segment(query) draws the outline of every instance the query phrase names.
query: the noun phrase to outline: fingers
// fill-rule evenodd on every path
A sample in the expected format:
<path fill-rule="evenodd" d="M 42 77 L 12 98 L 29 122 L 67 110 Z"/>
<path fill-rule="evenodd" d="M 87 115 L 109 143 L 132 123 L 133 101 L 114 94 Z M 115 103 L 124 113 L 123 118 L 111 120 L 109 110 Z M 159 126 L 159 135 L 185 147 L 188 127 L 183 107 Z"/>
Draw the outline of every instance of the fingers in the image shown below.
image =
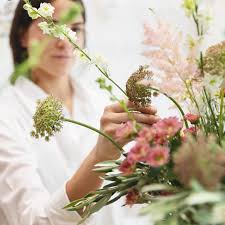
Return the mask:
<path fill-rule="evenodd" d="M 119 124 L 124 123 L 130 120 L 132 120 L 126 112 L 118 113 L 114 113 L 110 112 L 106 114 L 102 117 L 102 124 L 111 123 Z M 155 115 L 140 113 L 131 113 L 134 119 L 139 123 L 148 124 L 146 125 L 151 125 L 155 123 L 159 120 L 159 117 Z"/>
<path fill-rule="evenodd" d="M 154 106 L 143 107 L 139 107 L 137 106 L 133 103 L 129 101 L 127 103 L 126 101 L 127 108 L 130 109 L 132 110 L 130 111 L 135 111 L 142 112 L 142 113 L 155 115 L 157 112 L 156 108 L 152 107 Z M 105 111 L 119 113 L 124 112 L 124 110 L 122 106 L 121 107 L 120 103 L 115 103 L 111 105 L 110 105 L 106 107 L 105 106 Z"/>
<path fill-rule="evenodd" d="M 124 110 L 120 104 L 119 103 L 116 103 L 106 106 L 104 111 L 107 112 L 112 112 L 117 113 L 124 112 Z"/>
<path fill-rule="evenodd" d="M 143 113 L 155 115 L 157 113 L 157 109 L 156 108 L 152 106 L 140 107 L 137 106 L 133 103 L 129 101 L 128 104 L 128 108 L 134 110 L 134 111 L 138 111 Z"/>

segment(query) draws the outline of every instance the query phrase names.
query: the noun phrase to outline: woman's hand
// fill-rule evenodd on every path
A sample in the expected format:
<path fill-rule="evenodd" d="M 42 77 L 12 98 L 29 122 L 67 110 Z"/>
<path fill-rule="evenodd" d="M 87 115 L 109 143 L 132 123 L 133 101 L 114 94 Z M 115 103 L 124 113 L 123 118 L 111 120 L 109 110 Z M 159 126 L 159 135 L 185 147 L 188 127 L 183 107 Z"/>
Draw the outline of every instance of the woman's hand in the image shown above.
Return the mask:
<path fill-rule="evenodd" d="M 122 147 L 132 140 L 126 138 L 124 139 L 118 139 L 115 134 L 116 134 L 116 130 L 120 127 L 122 123 L 125 123 L 130 120 L 128 113 L 123 110 L 119 103 L 115 103 L 106 107 L 100 121 L 100 129 L 105 133 L 114 139 Z M 156 114 L 157 110 L 151 106 L 143 108 L 139 107 L 135 107 L 133 103 L 127 102 L 127 107 L 136 110 L 132 114 L 135 120 L 139 123 L 145 126 L 150 126 L 159 120 L 159 118 Z M 112 143 L 102 136 L 99 136 L 95 149 L 98 160 L 101 161 L 116 159 L 120 157 L 120 152 Z"/>

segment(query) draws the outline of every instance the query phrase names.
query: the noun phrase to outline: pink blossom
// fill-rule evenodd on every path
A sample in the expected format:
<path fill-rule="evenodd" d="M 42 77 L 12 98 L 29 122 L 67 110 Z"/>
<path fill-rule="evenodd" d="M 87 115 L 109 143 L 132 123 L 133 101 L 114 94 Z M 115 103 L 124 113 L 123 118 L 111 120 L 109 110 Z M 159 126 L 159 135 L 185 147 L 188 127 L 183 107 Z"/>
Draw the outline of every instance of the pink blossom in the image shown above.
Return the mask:
<path fill-rule="evenodd" d="M 137 203 L 137 202 L 139 198 L 139 194 L 138 190 L 134 189 L 133 189 L 129 191 L 126 196 L 126 201 L 125 205 L 127 205 L 131 207 L 136 203 Z"/>
<path fill-rule="evenodd" d="M 149 144 L 145 143 L 137 143 L 129 152 L 127 157 L 128 161 L 132 162 L 136 162 L 135 163 L 140 161 L 144 161 L 149 153 L 150 149 L 150 148 Z"/>
<path fill-rule="evenodd" d="M 151 83 L 162 91 L 177 99 L 178 100 L 182 100 L 182 98 L 185 93 L 185 80 L 198 80 L 195 78 L 199 78 L 200 72 L 198 66 L 196 62 L 196 58 L 198 58 L 198 50 L 199 46 L 197 43 L 190 48 L 188 50 L 184 48 L 186 41 L 183 37 L 182 33 L 175 30 L 168 24 L 164 23 L 158 20 L 157 23 L 150 26 L 146 24 L 144 26 L 144 39 L 143 43 L 146 47 L 146 49 L 143 53 L 144 56 L 149 59 L 149 64 L 151 68 L 155 69 L 155 78 Z"/>
<path fill-rule="evenodd" d="M 158 146 L 153 147 L 150 152 L 147 158 L 146 162 L 152 167 L 159 167 L 165 165 L 169 160 L 169 148 L 167 147 L 158 145 Z"/>
<path fill-rule="evenodd" d="M 198 115 L 189 113 L 185 115 L 185 119 L 187 120 L 192 124 L 197 124 L 199 122 L 200 116 L 201 115 Z"/>
<path fill-rule="evenodd" d="M 183 123 L 176 117 L 170 117 L 161 120 L 154 124 L 153 126 L 156 130 L 159 135 L 163 137 L 164 136 L 166 136 L 168 138 L 174 137 L 182 128 L 183 127 Z"/>
<path fill-rule="evenodd" d="M 185 135 L 186 134 L 191 134 L 196 135 L 198 130 L 197 127 L 193 126 L 193 127 L 188 128 L 183 131 Z"/>
<path fill-rule="evenodd" d="M 135 169 L 135 163 L 131 161 L 130 161 L 126 158 L 122 163 L 119 168 L 119 171 L 123 173 L 124 175 L 128 175 L 133 173 Z"/>
<path fill-rule="evenodd" d="M 149 128 L 143 128 L 139 133 L 137 139 L 136 137 L 137 142 L 141 143 L 156 144 L 166 144 L 164 143 L 168 142 L 167 134 L 166 130 L 161 129 L 157 129 L 155 126 L 153 126 Z"/>
<path fill-rule="evenodd" d="M 198 128 L 194 126 L 189 128 L 188 128 L 183 131 L 184 135 L 182 137 L 182 141 L 186 142 L 187 140 L 187 136 L 190 135 L 196 136 L 198 131 Z"/>
<path fill-rule="evenodd" d="M 116 131 L 116 137 L 119 138 L 123 139 L 124 138 L 129 138 L 127 137 L 131 136 L 135 129 L 134 130 L 134 125 L 132 121 L 129 121 L 123 124 L 121 124 L 121 125 Z"/>
<path fill-rule="evenodd" d="M 143 128 L 139 131 L 138 136 L 136 140 L 140 143 L 147 142 L 145 143 L 150 143 L 155 138 L 156 134 L 156 130 L 151 127 L 149 128 L 145 127 Z"/>

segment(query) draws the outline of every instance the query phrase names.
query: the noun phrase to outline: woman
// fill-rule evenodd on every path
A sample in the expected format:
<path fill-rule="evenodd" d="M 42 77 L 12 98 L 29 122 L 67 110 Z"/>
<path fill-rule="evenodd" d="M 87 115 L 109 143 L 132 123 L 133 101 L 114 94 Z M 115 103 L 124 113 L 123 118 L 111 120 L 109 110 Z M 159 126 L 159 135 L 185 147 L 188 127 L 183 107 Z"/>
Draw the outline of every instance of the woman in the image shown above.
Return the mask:
<path fill-rule="evenodd" d="M 2 91 L 0 98 L 0 187 L 1 192 L 0 207 L 0 217 L 1 225 L 72 225 L 79 221 L 80 217 L 78 213 L 65 211 L 61 208 L 74 200 L 84 196 L 89 192 L 95 190 L 101 186 L 102 182 L 98 175 L 92 171 L 95 164 L 101 161 L 120 158 L 120 155 L 115 147 L 103 137 L 99 136 L 96 144 L 81 163 L 78 157 L 85 147 L 88 139 L 87 131 L 66 124 L 63 131 L 48 142 L 31 138 L 29 133 L 32 129 L 32 117 L 34 113 L 37 99 L 43 98 L 50 94 L 61 100 L 64 105 L 64 114 L 68 117 L 85 122 L 92 121 L 93 108 L 89 93 L 82 85 L 71 79 L 71 68 L 76 59 L 73 53 L 73 48 L 67 40 L 60 40 L 44 36 L 38 26 L 39 20 L 32 21 L 23 9 L 23 1 L 20 0 L 15 12 L 10 35 L 10 41 L 15 65 L 21 63 L 29 56 L 32 42 L 36 40 L 42 41 L 47 38 L 48 44 L 42 54 L 38 65 L 30 71 L 30 79 L 24 78 L 19 78 L 14 86 L 10 85 Z M 117 103 L 106 107 L 100 121 L 101 130 L 115 138 L 115 131 L 121 123 L 128 121 L 128 117 Z M 32 6 L 39 7 L 40 2 L 50 2 L 55 7 L 54 20 L 59 20 L 60 14 L 78 2 L 83 5 L 80 0 L 64 0 L 46 1 L 32 0 Z M 84 46 L 85 40 L 85 10 L 82 15 L 71 22 L 70 27 L 77 32 L 79 46 Z M 152 107 L 142 109 L 136 109 L 143 113 L 133 114 L 138 122 L 149 125 L 157 121 L 156 112 Z M 127 140 L 121 140 L 119 144 L 124 145 Z"/>

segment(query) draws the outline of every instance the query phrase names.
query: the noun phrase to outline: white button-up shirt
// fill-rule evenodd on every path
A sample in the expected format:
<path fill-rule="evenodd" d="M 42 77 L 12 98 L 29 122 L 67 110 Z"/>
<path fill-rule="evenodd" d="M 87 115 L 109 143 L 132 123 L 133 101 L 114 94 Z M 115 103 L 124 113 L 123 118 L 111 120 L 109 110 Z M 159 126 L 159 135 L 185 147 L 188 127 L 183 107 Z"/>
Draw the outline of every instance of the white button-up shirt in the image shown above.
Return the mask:
<path fill-rule="evenodd" d="M 47 96 L 45 92 L 32 82 L 25 78 L 19 78 L 14 86 L 9 85 L 1 91 L 0 98 L 0 225 L 74 225 L 82 218 L 75 212 L 69 212 L 62 209 L 69 201 L 65 191 L 65 183 L 74 173 L 78 168 L 88 153 L 95 145 L 98 135 L 82 127 L 76 126 L 74 124 L 64 123 L 63 130 L 47 142 L 42 139 L 37 140 L 30 136 L 33 122 L 32 118 L 36 108 L 36 101 Z M 98 122 L 103 108 L 97 102 L 100 98 L 84 84 L 77 80 L 74 83 L 75 94 L 73 98 L 73 119 L 83 122 L 98 128 Z M 105 207 L 84 224 L 105 225 L 149 225 L 149 220 L 144 220 L 138 216 L 139 207 L 134 206 L 132 209 L 124 207 L 120 208 L 124 203 L 124 198 L 116 204 Z M 70 117 L 68 112 L 64 107 L 64 117 Z"/>
<path fill-rule="evenodd" d="M 73 225 L 80 220 L 80 216 L 75 212 L 69 212 L 61 209 L 70 202 L 65 192 L 65 183 L 69 179 L 79 166 L 89 151 L 93 148 L 98 136 L 85 128 L 66 123 L 64 125 L 62 132 L 59 133 L 48 142 L 41 140 L 34 139 L 30 135 L 32 128 L 32 117 L 35 111 L 37 99 L 41 99 L 47 96 L 45 92 L 28 79 L 20 77 L 14 86 L 10 85 L 2 90 L 0 97 L 0 197 L 0 225 Z M 96 127 L 98 120 L 96 116 L 97 112 L 94 105 L 92 93 L 79 82 L 75 82 L 75 90 L 73 114 L 74 119 L 84 122 Z M 64 117 L 70 117 L 68 111 L 64 108 Z"/>

